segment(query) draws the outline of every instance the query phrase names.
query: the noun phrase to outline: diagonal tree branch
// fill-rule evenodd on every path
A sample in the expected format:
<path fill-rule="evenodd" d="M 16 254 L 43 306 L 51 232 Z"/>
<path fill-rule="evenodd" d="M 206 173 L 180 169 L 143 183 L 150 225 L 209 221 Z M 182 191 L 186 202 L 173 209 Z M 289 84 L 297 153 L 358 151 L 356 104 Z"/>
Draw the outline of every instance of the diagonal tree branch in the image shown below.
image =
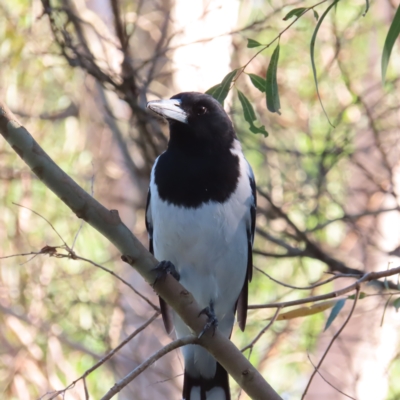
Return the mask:
<path fill-rule="evenodd" d="M 155 259 L 123 223 L 120 218 L 117 210 L 108 210 L 86 192 L 55 164 L 28 132 L 17 120 L 4 103 L 0 101 L 0 132 L 9 144 L 45 185 L 57 195 L 78 217 L 83 219 L 116 246 L 123 256 L 143 277 L 150 284 L 154 283 L 155 275 L 154 269 L 158 263 Z M 234 344 L 217 329 L 214 335 L 207 331 L 197 342 L 208 350 L 252 399 L 261 400 L 277 400 L 281 398 L 234 345 Z M 177 281 L 172 276 L 167 275 L 165 280 L 157 281 L 156 291 L 177 313 L 198 337 L 206 322 L 207 317 L 203 315 L 199 316 L 201 309 L 192 295 Z"/>

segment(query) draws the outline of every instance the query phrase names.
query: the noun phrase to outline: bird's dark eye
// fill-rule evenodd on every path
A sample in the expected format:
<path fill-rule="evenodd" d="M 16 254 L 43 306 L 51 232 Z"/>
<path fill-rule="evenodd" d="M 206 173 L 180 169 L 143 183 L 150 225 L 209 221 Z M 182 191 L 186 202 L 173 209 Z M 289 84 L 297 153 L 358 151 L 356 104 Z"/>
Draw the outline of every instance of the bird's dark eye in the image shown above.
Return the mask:
<path fill-rule="evenodd" d="M 200 106 L 196 107 L 195 111 L 197 115 L 203 115 L 207 112 L 207 108 L 204 106 Z"/>

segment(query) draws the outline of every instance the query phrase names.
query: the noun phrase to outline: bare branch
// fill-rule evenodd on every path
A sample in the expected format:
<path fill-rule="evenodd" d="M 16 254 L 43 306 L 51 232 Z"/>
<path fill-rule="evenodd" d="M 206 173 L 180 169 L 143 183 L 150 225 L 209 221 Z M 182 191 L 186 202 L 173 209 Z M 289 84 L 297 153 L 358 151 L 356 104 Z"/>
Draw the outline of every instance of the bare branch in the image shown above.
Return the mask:
<path fill-rule="evenodd" d="M 248 344 L 248 345 L 241 349 L 241 352 L 243 352 L 248 349 L 250 349 L 252 350 L 254 346 L 257 342 L 262 336 L 273 324 L 278 316 L 281 309 L 282 308 L 278 307 L 274 315 L 270 321 L 259 333 L 252 341 L 252 342 Z"/>
<path fill-rule="evenodd" d="M 160 313 L 156 312 L 153 316 L 133 332 L 122 342 L 115 348 L 106 355 L 98 362 L 89 369 L 81 376 L 72 382 L 64 389 L 53 392 L 51 397 L 48 400 L 54 399 L 59 395 L 64 393 L 75 386 L 78 381 L 83 380 L 84 384 L 86 382 L 85 378 L 91 373 L 98 368 L 108 360 L 136 336 L 145 329 L 156 319 L 157 319 Z M 86 389 L 86 383 L 85 386 Z"/>
<path fill-rule="evenodd" d="M 15 205 L 19 207 L 24 208 L 30 211 L 44 220 L 52 229 L 57 235 L 66 247 L 68 248 L 68 246 L 60 234 L 51 223 L 51 222 L 39 213 L 33 210 L 28 207 L 21 205 L 17 203 L 12 203 Z"/>
<path fill-rule="evenodd" d="M 196 337 L 192 336 L 187 336 L 176 340 L 170 343 L 159 350 L 146 360 L 113 386 L 100 400 L 109 400 L 122 390 L 123 388 L 155 362 L 163 356 L 168 353 L 180 347 L 190 344 L 195 344 L 199 341 Z"/>
<path fill-rule="evenodd" d="M 319 362 L 315 368 L 304 391 L 302 396 L 301 399 L 305 399 L 304 398 L 309 388 L 314 377 L 321 366 L 325 358 L 328 353 L 334 342 L 339 336 L 347 324 L 350 320 L 356 307 L 357 302 L 359 297 L 360 289 L 359 285 L 356 288 L 356 295 L 352 307 L 348 316 L 343 324 L 333 337 L 323 355 Z"/>
<path fill-rule="evenodd" d="M 358 280 L 352 284 L 342 289 L 322 295 L 314 296 L 302 299 L 285 302 L 264 304 L 265 305 L 249 305 L 247 309 L 279 308 L 289 307 L 291 306 L 314 302 L 338 297 L 356 289 L 360 285 L 363 283 L 377 280 L 382 278 L 391 276 L 396 275 L 400 273 L 400 267 L 397 267 L 383 271 L 366 273 Z"/>
<path fill-rule="evenodd" d="M 269 278 L 269 279 L 278 284 L 285 287 L 298 290 L 309 290 L 326 284 L 330 282 L 339 278 L 348 277 L 352 277 L 359 278 L 360 274 L 354 275 L 356 274 L 336 274 L 332 277 L 328 279 L 308 286 L 302 287 L 294 286 L 277 280 L 268 274 L 266 272 L 255 266 L 252 267 Z"/>
<path fill-rule="evenodd" d="M 327 380 L 316 367 L 312 361 L 308 353 L 307 356 L 310 362 L 319 375 L 327 384 L 340 393 L 346 397 L 347 397 L 353 400 L 357 400 L 356 399 L 345 393 L 339 389 Z"/>

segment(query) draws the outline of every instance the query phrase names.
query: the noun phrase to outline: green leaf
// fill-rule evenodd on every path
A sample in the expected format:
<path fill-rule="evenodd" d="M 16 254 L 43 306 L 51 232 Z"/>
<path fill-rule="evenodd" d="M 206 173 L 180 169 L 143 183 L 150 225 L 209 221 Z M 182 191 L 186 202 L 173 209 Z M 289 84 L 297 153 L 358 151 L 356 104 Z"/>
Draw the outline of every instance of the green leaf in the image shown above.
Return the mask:
<path fill-rule="evenodd" d="M 336 318 L 342 309 L 346 301 L 346 299 L 342 299 L 338 300 L 334 307 L 332 309 L 325 326 L 324 330 L 325 332 Z"/>
<path fill-rule="evenodd" d="M 387 279 L 387 277 L 385 277 L 384 282 L 383 281 L 385 289 L 388 290 L 389 290 L 389 285 Z"/>
<path fill-rule="evenodd" d="M 256 41 L 252 39 L 246 39 L 248 40 L 247 47 L 248 48 L 253 48 L 258 47 L 263 45 L 257 41 Z"/>
<path fill-rule="evenodd" d="M 359 299 L 359 300 L 364 298 L 368 295 L 364 292 L 360 292 L 358 299 Z M 356 295 L 351 295 L 346 298 L 354 300 L 356 297 Z"/>
<path fill-rule="evenodd" d="M 230 89 L 230 87 L 231 83 L 237 72 L 237 68 L 226 75 L 220 84 L 216 85 L 209 89 L 206 93 L 209 94 L 222 104 L 227 96 Z M 211 91 L 211 93 L 207 92 Z M 213 90 L 211 89 L 216 88 Z"/>
<path fill-rule="evenodd" d="M 385 40 L 383 50 L 381 63 L 382 79 L 383 84 L 385 81 L 387 69 L 391 53 L 395 42 L 400 33 L 400 5 L 399 5 L 392 22 Z"/>
<path fill-rule="evenodd" d="M 270 112 L 276 112 L 280 115 L 280 102 L 277 81 L 277 71 L 279 56 L 280 47 L 279 42 L 273 53 L 267 70 L 266 77 L 266 97 L 267 107 Z"/>
<path fill-rule="evenodd" d="M 254 121 L 257 119 L 256 116 L 255 112 L 252 105 L 245 95 L 239 90 L 237 90 L 238 92 L 238 96 L 241 103 L 245 120 L 249 123 L 250 127 L 250 131 L 253 133 L 260 133 L 264 135 L 264 136 L 268 136 L 268 132 L 266 131 L 264 126 L 258 127 L 254 125 Z"/>
<path fill-rule="evenodd" d="M 263 78 L 257 75 L 250 73 L 248 75 L 250 78 L 252 83 L 257 89 L 263 93 L 266 91 L 266 80 Z"/>
<path fill-rule="evenodd" d="M 399 311 L 400 307 L 400 297 L 398 298 L 394 301 L 393 305 L 395 308 L 397 313 Z"/>
<path fill-rule="evenodd" d="M 216 84 L 218 85 L 215 85 L 208 89 L 205 93 L 205 94 L 209 94 L 209 95 L 213 96 L 213 94 L 217 89 L 220 85 L 221 84 Z"/>
<path fill-rule="evenodd" d="M 245 120 L 251 124 L 256 120 L 256 116 L 253 108 L 250 102 L 244 94 L 239 90 L 237 90 L 238 92 L 238 96 L 242 106 Z"/>
<path fill-rule="evenodd" d="M 312 37 L 310 45 L 310 51 L 311 61 L 314 79 L 317 93 L 321 106 L 328 121 L 331 126 L 334 127 L 330 121 L 328 116 L 322 103 L 322 102 L 319 91 L 318 86 L 317 74 L 315 64 L 314 49 L 315 51 L 315 43 L 318 31 L 324 19 L 329 12 L 332 8 L 332 7 L 336 5 L 340 0 L 334 0 L 334 2 L 328 6 L 317 23 L 313 34 Z"/>
<path fill-rule="evenodd" d="M 257 134 L 259 133 L 266 137 L 268 137 L 269 133 L 266 130 L 264 126 L 258 127 L 254 125 L 251 125 L 250 127 L 250 131 L 255 134 Z"/>
<path fill-rule="evenodd" d="M 317 22 L 319 18 L 319 16 L 318 12 L 314 9 L 313 8 L 313 13 L 316 20 Z"/>
<path fill-rule="evenodd" d="M 303 7 L 299 8 L 297 8 L 290 11 L 283 19 L 285 21 L 286 21 L 295 16 L 296 17 L 298 18 L 301 14 L 302 15 L 307 8 Z"/>

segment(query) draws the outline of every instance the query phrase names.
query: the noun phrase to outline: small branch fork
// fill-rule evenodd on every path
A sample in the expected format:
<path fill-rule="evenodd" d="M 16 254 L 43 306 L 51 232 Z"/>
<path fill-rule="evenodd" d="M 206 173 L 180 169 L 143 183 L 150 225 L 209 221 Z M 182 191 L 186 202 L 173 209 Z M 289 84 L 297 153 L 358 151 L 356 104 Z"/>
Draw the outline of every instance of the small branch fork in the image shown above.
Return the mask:
<path fill-rule="evenodd" d="M 39 213 L 29 208 L 19 204 L 13 203 L 18 206 L 27 209 L 44 220 L 63 242 L 63 246 L 53 246 L 45 245 L 40 251 L 36 252 L 23 253 L 0 257 L 0 259 L 5 259 L 20 256 L 33 256 L 26 262 L 29 262 L 37 256 L 46 254 L 51 257 L 60 258 L 67 258 L 73 260 L 80 260 L 88 263 L 110 274 L 119 280 L 147 303 L 154 310 L 160 313 L 160 308 L 150 301 L 147 297 L 142 294 L 129 283 L 116 273 L 105 267 L 89 259 L 79 256 L 73 249 L 75 243 L 78 235 L 83 225 L 81 224 L 73 242 L 73 246 L 69 246 L 60 234 L 55 228 L 52 223 Z M 66 255 L 57 251 L 62 250 L 66 251 Z"/>
<path fill-rule="evenodd" d="M 281 309 L 281 307 L 278 307 L 274 315 L 270 321 L 259 333 L 252 341 L 252 342 L 247 345 L 243 348 L 242 347 L 241 352 L 243 352 L 249 349 L 250 349 L 251 352 L 254 346 L 262 336 L 266 332 L 267 332 L 276 320 L 278 316 Z"/>
<path fill-rule="evenodd" d="M 356 307 L 360 292 L 360 287 L 358 284 L 356 287 L 356 295 L 351 309 L 344 323 L 343 324 L 332 338 L 329 344 L 319 362 L 315 368 L 313 372 L 305 389 L 301 398 L 303 400 L 305 397 L 314 377 L 318 371 L 327 355 L 332 346 L 334 342 L 339 336 L 346 326 L 350 320 Z"/>
<path fill-rule="evenodd" d="M 100 400 L 109 400 L 140 374 L 154 363 L 163 356 L 172 351 L 180 347 L 190 344 L 194 344 L 198 343 L 198 339 L 194 336 L 186 336 L 186 337 L 175 340 L 162 348 L 155 353 L 114 385 Z"/>
<path fill-rule="evenodd" d="M 65 392 L 71 389 L 82 379 L 84 383 L 87 376 L 102 365 L 118 352 L 122 348 L 136 336 L 145 329 L 156 319 L 157 319 L 160 313 L 156 312 L 153 316 L 133 332 L 122 342 L 115 348 L 106 355 L 98 362 L 89 369 L 81 376 L 72 382 L 64 389 L 55 391 L 56 392 L 47 393 L 39 399 L 39 400 L 50 394 L 49 400 L 54 399 L 61 394 L 65 394 Z M 148 361 L 146 360 L 142 365 Z M 86 383 L 83 384 L 86 386 Z"/>
<path fill-rule="evenodd" d="M 287 31 L 305 14 L 309 11 L 313 10 L 316 7 L 322 4 L 327 2 L 329 0 L 323 0 L 311 6 L 306 8 L 305 8 L 303 12 L 299 15 L 285 28 L 273 39 L 267 44 L 265 45 L 250 58 L 239 70 L 233 81 L 233 83 L 235 83 L 239 77 L 245 70 L 250 63 L 261 53 L 265 50 L 269 48 L 274 42 L 278 41 L 278 44 L 282 35 Z"/>

